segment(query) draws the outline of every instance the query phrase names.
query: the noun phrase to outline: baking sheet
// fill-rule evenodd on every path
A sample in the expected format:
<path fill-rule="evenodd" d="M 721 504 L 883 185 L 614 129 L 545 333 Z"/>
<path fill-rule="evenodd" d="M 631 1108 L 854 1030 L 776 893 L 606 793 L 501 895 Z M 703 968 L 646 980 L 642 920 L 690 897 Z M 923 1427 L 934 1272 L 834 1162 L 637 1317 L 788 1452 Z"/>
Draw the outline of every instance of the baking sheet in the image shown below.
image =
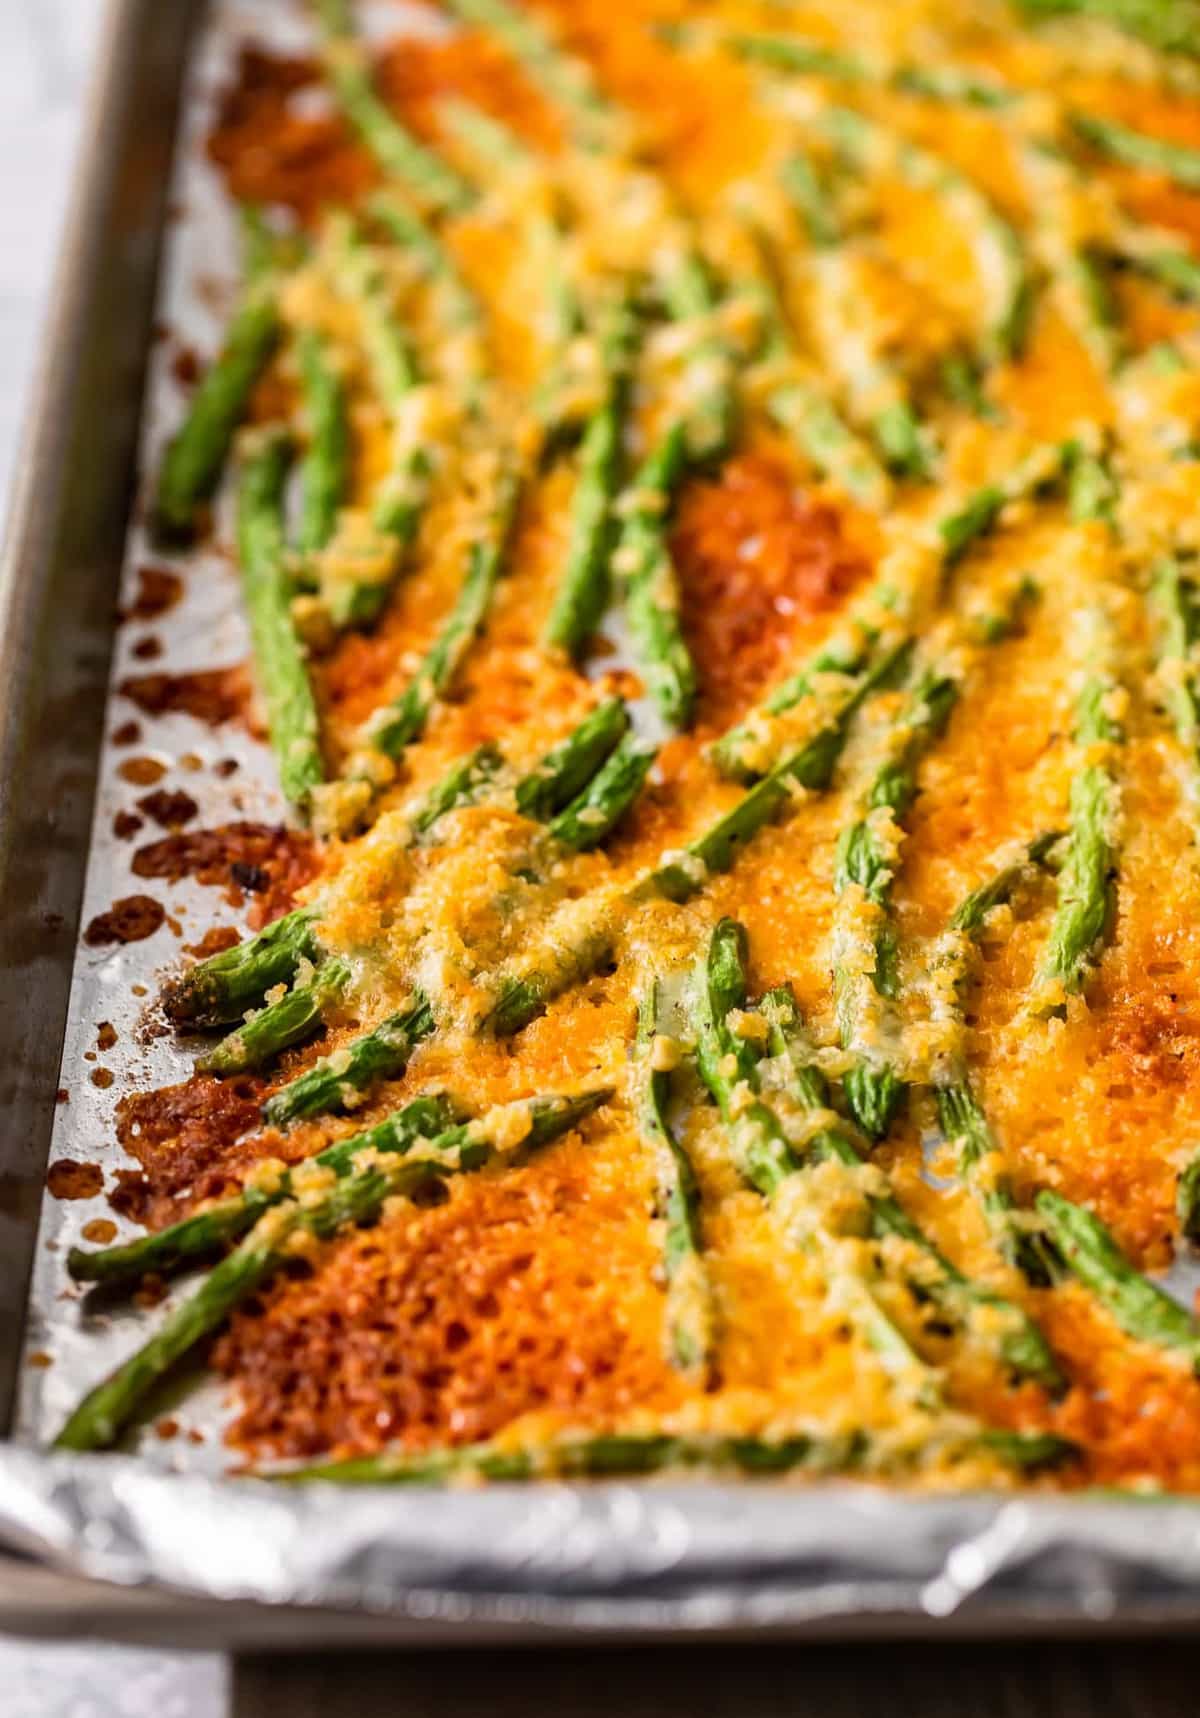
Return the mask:
<path fill-rule="evenodd" d="M 854 1487 L 802 1488 L 661 1483 L 412 1494 L 290 1490 L 222 1478 L 221 1401 L 212 1386 L 162 1405 L 179 1427 L 169 1439 L 146 1432 L 132 1456 L 48 1456 L 39 1450 L 83 1391 L 146 1335 L 156 1315 L 140 1310 L 93 1311 L 65 1281 L 64 1250 L 90 1219 L 112 1215 L 100 1199 L 45 1203 L 37 1245 L 15 1444 L 0 1449 L 0 1538 L 67 1571 L 222 1600 L 353 1609 L 406 1639 L 531 1638 L 599 1630 L 656 1637 L 680 1631 L 996 1628 L 1192 1623 L 1200 1614 L 1200 1511 L 1188 1501 L 1122 1502 L 1084 1498 L 909 1497 Z M 184 1078 L 191 1063 L 171 1039 L 141 1033 L 145 1001 L 184 943 L 232 914 L 213 889 L 140 883 L 128 871 L 133 845 L 112 840 L 111 820 L 146 791 L 121 777 L 124 759 L 149 756 L 165 766 L 160 787 L 186 790 L 200 805 L 196 824 L 283 815 L 266 750 L 234 727 L 213 731 L 178 715 L 151 721 L 114 696 L 105 732 L 136 716 L 144 732 L 137 746 L 103 749 L 81 923 L 129 893 L 158 893 L 177 925 L 129 947 L 81 950 L 74 970 L 51 1158 L 118 1167 L 113 1111 L 120 1092 Z M 218 0 L 195 47 L 171 205 L 182 212 L 171 226 L 159 317 L 175 335 L 154 348 L 142 464 L 149 470 L 183 403 L 171 370 L 177 342 L 212 350 L 235 276 L 235 235 L 230 213 L 196 147 L 211 99 L 246 36 L 285 50 L 308 41 L 301 9 L 285 0 Z M 136 523 L 126 548 L 124 602 L 131 601 L 141 565 L 174 566 L 185 580 L 184 601 L 162 620 L 119 629 L 111 683 L 152 666 L 178 671 L 239 661 L 247 648 L 232 566 L 214 550 L 175 564 L 148 548 Z M 102 435 L 67 452 L 65 486 L 83 483 L 90 458 L 120 493 L 122 450 Z M 149 19 L 155 0 L 113 0 L 118 46 Z M 293 1629 L 311 1643 L 337 1636 L 343 1622 L 301 1613 Z M 162 639 L 163 656 L 149 664 L 134 654 L 147 633 Z M 397 27 L 404 5 L 373 6 L 372 20 Z M 236 789 L 213 774 L 213 763 L 237 759 Z M 118 1033 L 112 1049 L 100 1051 L 95 1030 L 103 1019 Z M 153 108 L 134 81 L 121 98 L 149 114 Z"/>

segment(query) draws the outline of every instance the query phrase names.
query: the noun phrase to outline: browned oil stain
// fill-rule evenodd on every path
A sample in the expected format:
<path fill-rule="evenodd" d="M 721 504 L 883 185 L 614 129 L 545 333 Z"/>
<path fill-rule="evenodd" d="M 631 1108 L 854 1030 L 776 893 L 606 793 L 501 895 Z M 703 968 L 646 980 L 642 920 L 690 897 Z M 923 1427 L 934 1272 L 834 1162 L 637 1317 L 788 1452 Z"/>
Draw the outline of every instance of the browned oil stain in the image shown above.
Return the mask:
<path fill-rule="evenodd" d="M 176 829 L 187 823 L 198 814 L 198 803 L 188 794 L 181 790 L 157 789 L 137 800 L 138 809 L 164 829 Z"/>
<path fill-rule="evenodd" d="M 181 344 L 174 353 L 170 365 L 172 376 L 181 386 L 188 387 L 193 386 L 199 376 L 201 367 L 199 356 L 191 345 Z"/>
<path fill-rule="evenodd" d="M 241 938 L 236 928 L 231 926 L 212 927 L 196 943 L 184 945 L 184 952 L 199 960 L 203 960 L 237 945 Z"/>
<path fill-rule="evenodd" d="M 151 673 L 122 680 L 117 690 L 149 715 L 183 713 L 212 726 L 247 717 L 252 685 L 246 667 L 239 664 L 227 668 L 183 674 Z"/>
<path fill-rule="evenodd" d="M 81 1231 L 82 1238 L 93 1245 L 109 1245 L 116 1237 L 118 1232 L 117 1225 L 109 1218 L 94 1218 L 84 1225 Z"/>
<path fill-rule="evenodd" d="M 92 1198 L 101 1192 L 103 1185 L 103 1175 L 98 1165 L 63 1158 L 48 1166 L 46 1186 L 53 1198 L 66 1201 Z"/>
<path fill-rule="evenodd" d="M 89 923 L 84 934 L 84 940 L 87 945 L 93 947 L 128 943 L 143 940 L 160 928 L 166 916 L 162 904 L 147 895 L 139 894 L 118 899 L 109 910 L 95 916 Z"/>
<path fill-rule="evenodd" d="M 164 764 L 153 758 L 146 756 L 138 756 L 124 760 L 118 767 L 117 773 L 120 778 L 133 785 L 147 787 L 162 779 L 167 772 Z"/>
<path fill-rule="evenodd" d="M 225 888 L 231 904 L 240 904 L 246 891 L 257 895 L 268 916 L 289 906 L 294 892 L 316 873 L 315 851 L 311 839 L 285 826 L 245 821 L 196 830 L 179 831 L 137 849 L 131 866 L 137 877 L 161 879 L 174 883 L 188 876 L 205 885 Z"/>
<path fill-rule="evenodd" d="M 123 620 L 149 620 L 157 618 L 169 611 L 179 601 L 183 591 L 183 581 L 180 575 L 168 569 L 151 565 L 142 565 L 136 571 L 138 587 L 132 602 L 121 614 Z"/>

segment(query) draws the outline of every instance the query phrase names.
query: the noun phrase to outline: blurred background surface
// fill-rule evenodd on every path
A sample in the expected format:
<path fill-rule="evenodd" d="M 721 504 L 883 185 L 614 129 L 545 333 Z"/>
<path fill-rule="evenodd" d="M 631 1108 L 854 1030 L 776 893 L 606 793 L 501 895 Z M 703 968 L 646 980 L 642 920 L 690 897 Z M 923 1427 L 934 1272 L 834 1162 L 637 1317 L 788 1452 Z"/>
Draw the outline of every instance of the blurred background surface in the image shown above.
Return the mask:
<path fill-rule="evenodd" d="M 64 216 L 89 67 L 104 10 L 104 0 L 0 0 L 0 494 L 7 498 L 15 446 L 20 429 Z"/>

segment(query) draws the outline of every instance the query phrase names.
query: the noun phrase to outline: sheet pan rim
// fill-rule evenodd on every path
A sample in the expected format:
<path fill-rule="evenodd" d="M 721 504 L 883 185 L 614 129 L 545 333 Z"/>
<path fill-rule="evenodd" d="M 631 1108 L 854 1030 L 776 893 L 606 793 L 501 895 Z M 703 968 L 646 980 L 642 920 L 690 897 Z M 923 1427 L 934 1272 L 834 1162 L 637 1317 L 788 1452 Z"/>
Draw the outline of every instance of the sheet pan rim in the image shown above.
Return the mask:
<path fill-rule="evenodd" d="M 345 1606 L 417 1638 L 439 1641 L 498 1632 L 506 1639 L 690 1636 L 695 1631 L 827 1635 L 844 1626 L 861 1633 L 985 1633 L 1023 1626 L 1073 1632 L 1129 1627 L 1184 1628 L 1200 1620 L 1200 1506 L 1185 1497 L 1126 1502 L 1067 1497 L 907 1497 L 845 1486 L 816 1490 L 611 1484 L 450 1494 L 288 1492 L 251 1482 L 162 1475 L 124 1457 L 70 1457 L 0 1444 L 0 1542 L 62 1578 L 67 1622 L 90 1609 L 115 1619 L 137 1585 L 139 1604 L 162 1594 L 161 1627 L 171 1630 L 208 1602 L 287 1609 L 321 1633 L 319 1605 Z M 39 618 L 40 580 L 69 471 L 55 468 L 76 382 L 71 360 L 84 338 L 111 166 L 104 152 L 131 94 L 119 47 L 153 0 L 107 0 L 51 299 L 10 491 L 9 524 L 0 558 L 0 663 L 16 663 Z M 261 1552 L 291 1584 L 242 1569 L 233 1584 L 204 1570 L 201 1542 L 184 1536 L 167 1555 L 160 1526 L 180 1500 L 204 1516 L 211 1541 L 237 1543 L 250 1521 L 261 1531 Z M 760 1561 L 705 1558 L 696 1533 L 723 1511 L 774 1518 L 791 1540 L 774 1565 L 776 1588 L 767 1593 Z M 299 1551 L 338 1517 L 360 1523 L 375 1512 L 373 1574 L 352 1558 L 332 1579 Z M 681 1590 L 651 1592 L 636 1547 L 649 1534 L 668 1540 L 682 1523 L 691 1529 L 690 1554 L 679 1554 L 668 1571 Z M 548 1552 L 582 1524 L 591 1532 L 592 1582 L 568 1581 Z M 0 706 L 0 770 L 8 766 L 24 711 L 20 694 Z M 879 1554 L 847 1568 L 848 1527 L 868 1522 Z M 529 1559 L 513 1561 L 513 1544 L 534 1542 L 540 1530 L 548 1559 L 531 1583 Z M 480 1554 L 477 1516 L 492 1518 L 507 1559 Z M 921 1547 L 900 1574 L 891 1557 L 919 1522 Z M 432 1529 L 461 1515 L 459 1550 L 451 1552 Z M 955 1584 L 949 1561 L 982 1559 Z M 0 779 L 0 822 L 7 811 L 6 779 Z M 1035 1584 L 1022 1578 L 1035 1564 L 1042 1570 Z M 0 828 L 0 886 L 6 838 Z"/>

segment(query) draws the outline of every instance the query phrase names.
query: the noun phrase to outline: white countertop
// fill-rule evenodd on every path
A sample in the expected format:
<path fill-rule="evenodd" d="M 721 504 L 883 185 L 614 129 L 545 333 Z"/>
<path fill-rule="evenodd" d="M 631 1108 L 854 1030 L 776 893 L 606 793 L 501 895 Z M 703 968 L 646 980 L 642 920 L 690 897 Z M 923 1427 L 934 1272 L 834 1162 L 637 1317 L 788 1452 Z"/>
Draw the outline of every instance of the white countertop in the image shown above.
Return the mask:
<path fill-rule="evenodd" d="M 0 495 L 7 497 L 13 452 L 20 431 L 65 208 L 90 62 L 106 0 L 0 0 Z"/>

